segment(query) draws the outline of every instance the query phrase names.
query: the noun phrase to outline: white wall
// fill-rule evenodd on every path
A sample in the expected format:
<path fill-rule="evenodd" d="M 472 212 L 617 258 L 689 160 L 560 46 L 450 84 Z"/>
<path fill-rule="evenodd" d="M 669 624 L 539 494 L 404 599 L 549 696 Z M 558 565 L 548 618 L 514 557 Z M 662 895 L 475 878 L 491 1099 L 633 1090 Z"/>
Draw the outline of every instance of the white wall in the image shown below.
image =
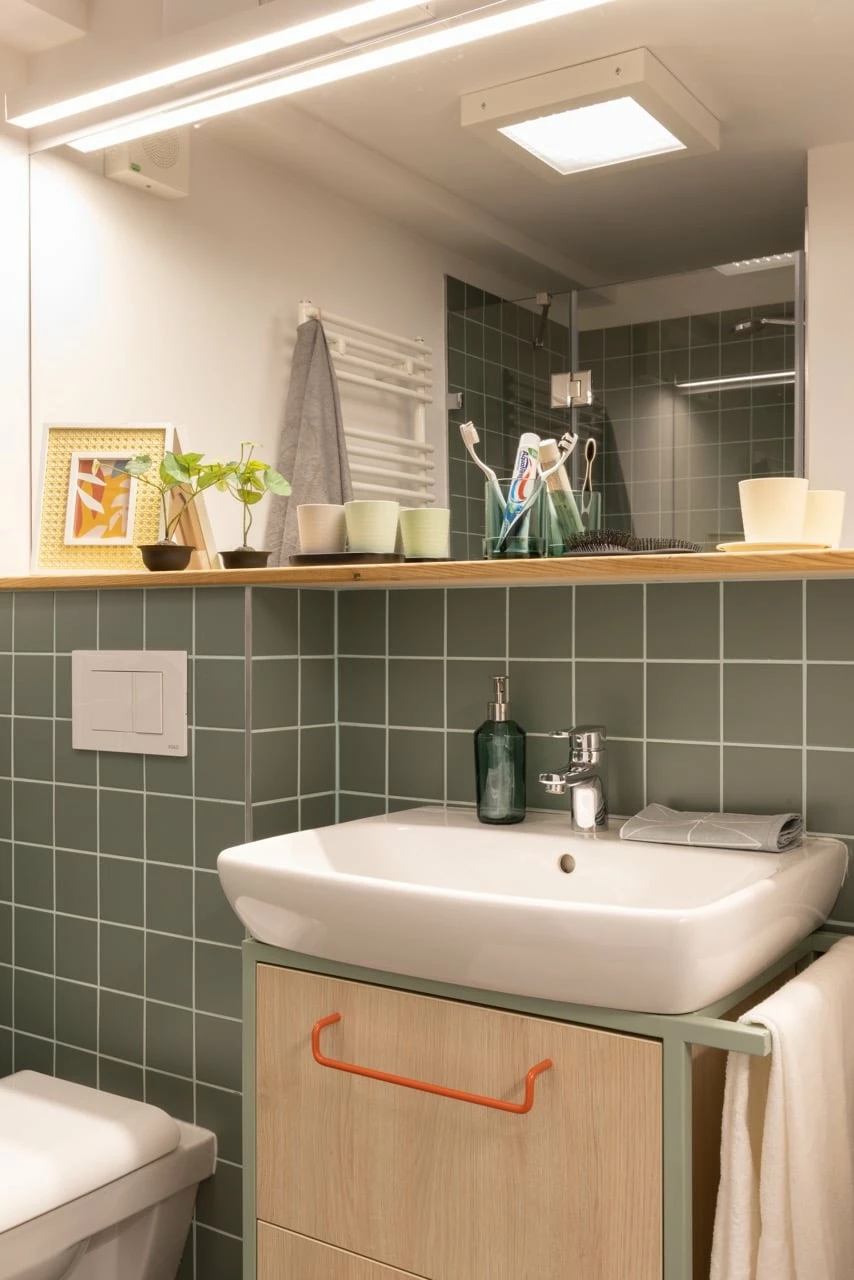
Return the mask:
<path fill-rule="evenodd" d="M 854 398 L 852 372 L 854 353 L 854 142 L 812 149 L 808 159 L 807 350 L 807 472 L 812 488 L 846 488 L 848 496 L 843 546 L 854 547 Z"/>
<path fill-rule="evenodd" d="M 434 350 L 434 405 L 429 409 L 428 436 L 435 444 L 440 497 L 445 491 L 444 272 L 457 273 L 485 287 L 524 293 L 519 283 L 484 279 L 482 270 L 374 215 L 311 186 L 269 163 L 229 147 L 202 131 L 192 134 L 191 196 L 169 203 L 111 182 L 58 155 L 38 155 L 32 162 L 33 457 L 40 458 L 42 425 L 52 422 L 118 423 L 168 421 L 183 426 L 183 445 L 216 456 L 232 456 L 242 439 L 257 440 L 269 461 L 275 458 L 300 298 L 395 333 L 423 337 Z M 347 389 L 342 396 L 348 422 L 404 426 L 400 414 Z M 239 510 L 226 497 L 214 494 L 209 502 L 214 531 L 221 549 L 239 543 Z"/>
<path fill-rule="evenodd" d="M 0 123 L 0 304 L 0 473 L 3 477 L 3 500 L 0 504 L 0 575 L 26 572 L 29 566 L 29 510 L 30 468 L 29 452 L 28 213 L 28 156 L 19 132 Z M 0 48 L 0 96 L 23 82 L 23 60 Z"/>

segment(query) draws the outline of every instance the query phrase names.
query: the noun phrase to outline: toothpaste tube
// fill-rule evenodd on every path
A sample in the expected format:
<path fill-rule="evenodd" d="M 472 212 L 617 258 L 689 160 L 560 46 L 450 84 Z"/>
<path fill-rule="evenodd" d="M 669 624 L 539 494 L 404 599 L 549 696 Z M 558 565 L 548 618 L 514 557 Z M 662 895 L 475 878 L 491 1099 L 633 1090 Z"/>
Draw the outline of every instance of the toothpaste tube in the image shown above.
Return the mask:
<path fill-rule="evenodd" d="M 539 466 L 539 437 L 534 433 L 527 432 L 522 434 L 518 447 L 505 509 L 500 541 L 507 537 L 531 497 L 538 482 Z M 513 533 L 525 537 L 527 517 Z"/>

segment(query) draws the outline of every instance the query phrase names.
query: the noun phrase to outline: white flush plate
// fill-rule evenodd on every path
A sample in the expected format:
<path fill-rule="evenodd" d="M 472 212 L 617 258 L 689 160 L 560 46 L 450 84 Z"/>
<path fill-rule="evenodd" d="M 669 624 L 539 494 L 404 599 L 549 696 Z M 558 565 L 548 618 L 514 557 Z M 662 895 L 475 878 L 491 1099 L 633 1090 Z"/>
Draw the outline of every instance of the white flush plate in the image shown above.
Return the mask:
<path fill-rule="evenodd" d="M 187 651 L 77 651 L 72 652 L 72 746 L 77 749 L 174 756 L 187 756 Z"/>

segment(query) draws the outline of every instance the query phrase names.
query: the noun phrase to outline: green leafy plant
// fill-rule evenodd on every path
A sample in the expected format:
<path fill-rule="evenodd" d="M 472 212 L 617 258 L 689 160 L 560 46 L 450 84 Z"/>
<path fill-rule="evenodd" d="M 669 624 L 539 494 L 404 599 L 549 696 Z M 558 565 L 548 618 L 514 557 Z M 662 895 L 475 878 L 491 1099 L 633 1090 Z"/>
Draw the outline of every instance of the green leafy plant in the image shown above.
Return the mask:
<path fill-rule="evenodd" d="M 203 490 L 216 483 L 218 464 L 202 464 L 203 455 L 196 453 L 177 454 L 168 451 L 157 469 L 149 455 L 139 455 L 129 460 L 126 471 L 139 482 L 157 491 L 160 497 L 164 532 L 163 542 L 170 542 L 184 512 Z M 180 506 L 170 519 L 168 498 L 173 493 L 180 499 Z"/>
<path fill-rule="evenodd" d="M 241 445 L 240 459 L 224 464 L 212 464 L 210 469 L 218 474 L 207 483 L 215 484 L 219 490 L 226 491 L 243 506 L 243 542 L 241 550 L 248 549 L 248 540 L 253 521 L 253 509 L 268 492 L 281 496 L 288 496 L 291 492 L 291 485 L 282 475 L 267 463 L 253 457 L 256 445 L 246 440 Z"/>

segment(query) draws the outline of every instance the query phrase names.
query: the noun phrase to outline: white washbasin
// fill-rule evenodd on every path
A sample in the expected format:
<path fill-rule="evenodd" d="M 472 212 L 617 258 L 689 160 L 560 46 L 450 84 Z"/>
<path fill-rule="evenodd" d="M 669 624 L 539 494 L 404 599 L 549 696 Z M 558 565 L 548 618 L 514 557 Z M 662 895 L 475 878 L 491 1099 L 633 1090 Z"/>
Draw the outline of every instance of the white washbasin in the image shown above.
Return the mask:
<path fill-rule="evenodd" d="M 840 840 L 811 838 L 791 853 L 768 854 L 620 841 L 616 822 L 606 834 L 580 835 L 572 832 L 565 815 L 536 814 L 515 827 L 485 827 L 469 809 L 418 808 L 406 812 L 275 837 L 224 851 L 217 862 L 221 882 L 234 911 L 256 939 L 300 953 L 389 972 L 496 991 L 634 1011 L 677 1013 L 703 1008 L 749 981 L 824 921 L 844 880 L 848 852 Z M 558 864 L 565 853 L 575 858 L 575 869 L 567 875 Z"/>

